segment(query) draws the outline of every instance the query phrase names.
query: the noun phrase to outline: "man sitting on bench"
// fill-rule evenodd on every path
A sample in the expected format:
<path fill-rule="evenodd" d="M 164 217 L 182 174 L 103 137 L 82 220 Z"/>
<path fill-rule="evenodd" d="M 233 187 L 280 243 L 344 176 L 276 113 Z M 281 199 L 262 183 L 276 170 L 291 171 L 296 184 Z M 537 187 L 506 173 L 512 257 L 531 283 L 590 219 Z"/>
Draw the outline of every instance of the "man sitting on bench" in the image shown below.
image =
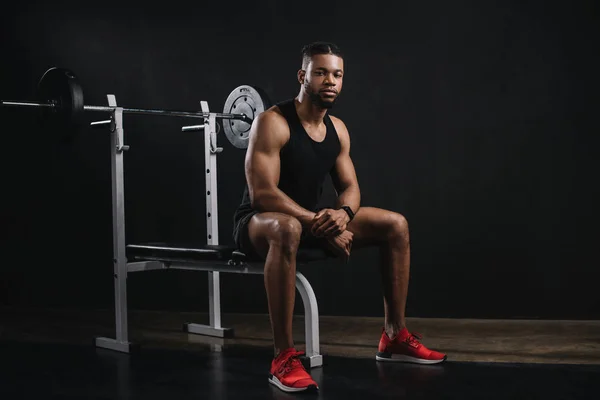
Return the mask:
<path fill-rule="evenodd" d="M 331 254 L 347 258 L 352 248 L 367 246 L 379 246 L 382 257 L 381 270 L 384 299 L 385 320 L 375 360 L 432 364 L 445 361 L 446 355 L 428 349 L 406 328 L 405 309 L 408 288 L 410 256 L 409 231 L 406 219 L 398 213 L 371 207 L 360 207 L 360 191 L 350 153 L 349 131 L 341 120 L 328 114 L 340 93 L 344 74 L 343 57 L 337 45 L 319 42 L 305 46 L 302 51 L 302 65 L 297 74 L 301 89 L 296 97 L 279 103 L 259 115 L 251 128 L 245 163 L 246 184 L 242 201 L 234 216 L 234 241 L 242 252 L 265 260 L 264 280 L 274 343 L 275 356 L 271 364 L 269 381 L 283 391 L 292 392 L 318 388 L 297 357 L 303 354 L 295 349 L 292 337 L 292 321 L 295 298 L 296 255 L 299 246 L 321 246 Z M 325 177 L 330 172 L 337 194 L 337 204 L 332 208 L 316 209 Z"/>

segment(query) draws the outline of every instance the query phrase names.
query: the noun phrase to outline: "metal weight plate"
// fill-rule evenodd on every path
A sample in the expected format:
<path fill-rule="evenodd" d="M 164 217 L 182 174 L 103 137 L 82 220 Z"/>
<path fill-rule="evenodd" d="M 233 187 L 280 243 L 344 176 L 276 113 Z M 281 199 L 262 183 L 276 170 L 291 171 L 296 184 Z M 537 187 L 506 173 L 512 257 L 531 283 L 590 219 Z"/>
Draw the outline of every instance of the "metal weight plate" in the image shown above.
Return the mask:
<path fill-rule="evenodd" d="M 76 136 L 83 120 L 84 108 L 84 100 L 83 91 L 75 74 L 70 70 L 54 67 L 52 67 L 44 73 L 38 84 L 37 91 L 37 98 L 40 103 L 53 103 L 56 107 L 42 107 L 40 117 L 42 125 L 62 141 L 69 141 Z"/>
<path fill-rule="evenodd" d="M 258 87 L 247 85 L 241 85 L 232 91 L 226 100 L 223 112 L 229 114 L 244 114 L 253 120 L 261 113 L 271 106 L 270 100 L 264 91 Z M 248 147 L 249 135 L 251 126 L 251 122 L 229 119 L 223 119 L 222 122 L 224 131 L 228 139 L 233 146 L 244 149 Z"/>

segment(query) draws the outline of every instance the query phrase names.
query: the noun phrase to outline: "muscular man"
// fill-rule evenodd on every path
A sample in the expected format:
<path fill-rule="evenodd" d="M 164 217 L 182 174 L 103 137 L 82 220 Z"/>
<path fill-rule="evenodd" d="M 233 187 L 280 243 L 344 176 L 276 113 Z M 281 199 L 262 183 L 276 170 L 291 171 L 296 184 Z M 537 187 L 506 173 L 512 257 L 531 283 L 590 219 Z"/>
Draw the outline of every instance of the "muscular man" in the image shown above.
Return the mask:
<path fill-rule="evenodd" d="M 388 210 L 360 206 L 361 195 L 350 153 L 350 140 L 348 131 L 342 120 L 328 114 L 341 92 L 344 75 L 343 55 L 334 43 L 315 42 L 302 48 L 302 65 L 297 74 L 301 89 L 296 97 L 277 104 L 258 116 L 251 128 L 245 163 L 246 185 L 242 201 L 234 216 L 234 240 L 241 250 L 265 259 L 264 282 L 267 296 L 275 353 L 271 366 L 269 381 L 284 391 L 292 392 L 318 388 L 297 357 L 303 354 L 295 349 L 292 337 L 292 321 L 295 299 L 296 254 L 299 246 L 320 245 L 342 257 L 348 257 L 352 248 L 377 245 L 381 252 L 381 269 L 385 318 L 375 360 L 432 364 L 445 361 L 446 355 L 428 349 L 420 342 L 420 338 L 406 329 L 405 310 L 409 277 L 410 252 L 408 223 L 402 215 Z M 324 179 L 330 173 L 337 195 L 335 207 L 316 210 Z"/>

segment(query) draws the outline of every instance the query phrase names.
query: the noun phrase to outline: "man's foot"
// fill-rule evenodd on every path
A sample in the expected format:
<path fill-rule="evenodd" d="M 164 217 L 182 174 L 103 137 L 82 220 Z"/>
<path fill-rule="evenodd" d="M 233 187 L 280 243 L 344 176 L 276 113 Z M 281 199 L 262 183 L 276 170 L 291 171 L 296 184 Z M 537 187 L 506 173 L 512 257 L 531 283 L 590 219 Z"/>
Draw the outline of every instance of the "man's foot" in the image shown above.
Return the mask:
<path fill-rule="evenodd" d="M 304 352 L 295 350 L 293 347 L 280 352 L 278 356 L 273 359 L 270 370 L 269 382 L 285 392 L 298 392 L 308 390 L 318 390 L 318 385 L 306 371 L 299 358 Z"/>
<path fill-rule="evenodd" d="M 397 362 L 403 362 L 423 364 L 436 364 L 445 361 L 447 357 L 446 355 L 426 348 L 420 341 L 423 338 L 417 333 L 411 333 L 404 327 L 393 339 L 389 338 L 384 329 L 380 340 L 376 356 L 376 360 L 380 361 Z"/>

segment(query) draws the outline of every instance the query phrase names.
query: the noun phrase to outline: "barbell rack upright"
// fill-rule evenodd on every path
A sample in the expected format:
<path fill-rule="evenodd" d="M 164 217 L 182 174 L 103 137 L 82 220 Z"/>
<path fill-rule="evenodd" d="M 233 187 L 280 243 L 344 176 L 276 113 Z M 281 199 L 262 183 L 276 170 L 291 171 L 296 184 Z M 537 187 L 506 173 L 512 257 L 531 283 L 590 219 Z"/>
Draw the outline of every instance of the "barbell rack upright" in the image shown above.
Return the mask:
<path fill-rule="evenodd" d="M 113 265 L 115 320 L 116 338 L 95 337 L 95 343 L 97 347 L 108 349 L 125 353 L 130 353 L 136 345 L 129 341 L 127 303 L 127 288 L 128 262 L 126 254 L 124 182 L 124 152 L 130 148 L 124 144 L 123 115 L 125 108 L 117 107 L 115 95 L 107 95 L 110 107 L 105 107 L 113 113 L 110 120 L 92 122 L 93 126 L 111 125 L 111 171 L 112 193 L 113 243 Z M 202 101 L 201 107 L 205 115 L 204 120 L 206 188 L 207 222 L 207 244 L 212 245 L 219 245 L 217 183 L 217 154 L 223 150 L 216 146 L 217 141 L 216 124 L 217 113 L 209 113 L 208 102 Z M 209 295 L 209 325 L 190 323 L 184 324 L 186 332 L 224 338 L 233 334 L 233 329 L 222 327 L 221 322 L 220 291 L 220 279 L 218 271 L 212 271 L 208 273 Z"/>
<path fill-rule="evenodd" d="M 124 151 L 128 149 L 124 144 L 123 115 L 123 108 L 117 107 L 115 95 L 107 94 L 108 102 L 113 113 L 111 126 L 111 163 L 113 238 L 113 268 L 116 338 L 99 337 L 95 338 L 95 345 L 99 347 L 126 353 L 130 353 L 131 349 L 128 334 L 127 279 L 127 259 L 126 254 L 124 184 Z"/>

